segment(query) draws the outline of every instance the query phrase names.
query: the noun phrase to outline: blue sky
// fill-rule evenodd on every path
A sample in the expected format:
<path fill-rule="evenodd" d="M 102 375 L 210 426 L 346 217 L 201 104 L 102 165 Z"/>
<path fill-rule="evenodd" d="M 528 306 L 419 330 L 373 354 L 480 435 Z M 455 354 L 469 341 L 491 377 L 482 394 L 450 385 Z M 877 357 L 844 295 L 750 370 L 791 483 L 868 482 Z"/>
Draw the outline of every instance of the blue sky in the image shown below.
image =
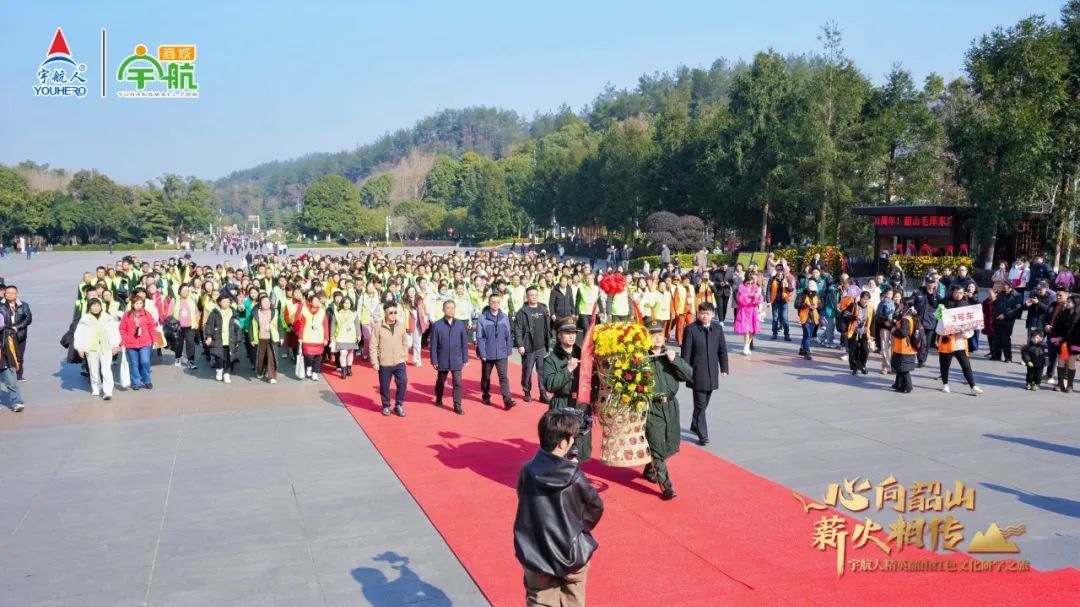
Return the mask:
<path fill-rule="evenodd" d="M 325 1 L 106 2 L 0 0 L 0 164 L 13 164 L 28 159 L 70 169 L 96 168 L 125 183 L 140 183 L 169 171 L 211 179 L 267 161 L 287 159 L 308 153 L 351 149 L 441 109 L 480 104 L 512 109 L 528 117 L 567 102 L 575 111 L 591 101 L 606 83 L 631 88 L 641 74 L 669 70 L 680 64 L 706 67 L 718 58 L 747 59 L 769 46 L 783 53 L 818 51 L 820 25 L 830 20 L 839 23 L 847 53 L 875 83 L 898 61 L 920 81 L 932 70 L 950 78 L 962 75 L 964 54 L 973 38 L 1036 12 L 1057 21 L 1061 0 L 911 0 L 907 2 L 781 0 L 666 2 L 519 2 Z M 113 81 L 107 99 L 100 98 L 100 30 L 107 27 L 109 78 L 136 44 L 197 44 L 196 73 L 200 99 L 116 99 Z M 90 94 L 84 99 L 34 97 L 35 75 L 58 25 L 62 27 L 76 61 L 88 64 Z"/>

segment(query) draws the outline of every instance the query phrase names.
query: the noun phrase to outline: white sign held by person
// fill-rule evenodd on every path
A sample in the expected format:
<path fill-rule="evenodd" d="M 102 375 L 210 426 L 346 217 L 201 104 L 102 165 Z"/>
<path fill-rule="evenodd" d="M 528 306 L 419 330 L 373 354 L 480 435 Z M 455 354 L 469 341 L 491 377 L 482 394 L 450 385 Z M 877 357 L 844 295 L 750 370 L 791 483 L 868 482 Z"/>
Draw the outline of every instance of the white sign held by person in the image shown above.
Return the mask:
<path fill-rule="evenodd" d="M 971 305 L 942 310 L 942 316 L 938 328 L 940 334 L 947 335 L 970 332 L 984 327 L 983 309 L 981 305 Z"/>

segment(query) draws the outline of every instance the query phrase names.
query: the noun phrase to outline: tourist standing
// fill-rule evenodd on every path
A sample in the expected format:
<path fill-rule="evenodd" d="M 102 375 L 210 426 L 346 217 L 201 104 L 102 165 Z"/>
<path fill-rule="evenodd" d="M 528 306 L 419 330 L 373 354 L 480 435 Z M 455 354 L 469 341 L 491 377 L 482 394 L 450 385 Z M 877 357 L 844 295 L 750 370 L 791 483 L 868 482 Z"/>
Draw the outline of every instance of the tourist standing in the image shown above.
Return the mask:
<path fill-rule="evenodd" d="M 33 323 L 33 316 L 29 305 L 24 301 L 20 300 L 18 288 L 14 285 L 6 285 L 4 292 L 4 303 L 0 307 L 0 312 L 5 318 L 5 326 L 14 332 L 14 337 L 17 357 L 19 362 L 17 373 L 17 381 L 24 381 L 25 359 L 25 351 L 28 334 L 28 327 Z"/>
<path fill-rule="evenodd" d="M 112 357 L 119 352 L 121 341 L 119 328 L 114 318 L 103 312 L 102 303 L 98 298 L 88 300 L 87 311 L 80 320 L 75 330 L 73 339 L 74 347 L 82 359 L 87 362 L 92 396 L 103 395 L 104 400 L 112 400 L 114 381 L 112 369 Z"/>
<path fill-rule="evenodd" d="M 393 301 L 383 303 L 383 322 L 375 326 L 371 337 L 370 352 L 372 365 L 379 375 L 379 389 L 383 416 L 391 415 L 390 400 L 390 387 L 391 379 L 395 382 L 396 388 L 394 404 L 394 413 L 400 417 L 404 417 L 404 403 L 407 387 L 407 373 L 406 364 L 410 339 L 405 323 L 400 319 L 400 307 Z"/>
<path fill-rule="evenodd" d="M 453 411 L 459 415 L 463 414 L 461 377 L 462 371 L 469 361 L 467 331 L 465 322 L 456 318 L 456 304 L 454 300 L 448 300 L 443 303 L 443 318 L 433 323 L 431 330 L 430 347 L 431 362 L 437 373 L 435 388 L 435 406 L 440 408 L 444 405 L 442 400 L 447 374 L 452 376 Z"/>
<path fill-rule="evenodd" d="M 119 326 L 121 341 L 128 364 L 132 390 L 138 391 L 142 388 L 153 389 L 151 370 L 151 353 L 157 326 L 157 322 L 151 314 L 145 310 L 146 299 L 142 297 L 133 297 L 131 304 L 131 309 L 124 313 L 120 321 Z"/>
<path fill-rule="evenodd" d="M 498 294 L 488 295 L 488 304 L 480 314 L 476 326 L 477 355 L 481 361 L 481 375 L 480 379 L 482 403 L 491 407 L 490 390 L 490 376 L 492 368 L 496 369 L 501 393 L 505 409 L 509 410 L 516 404 L 510 395 L 508 372 L 508 358 L 512 350 L 512 330 L 508 315 L 501 310 L 502 303 Z"/>
<path fill-rule="evenodd" d="M 552 328 L 547 307 L 539 303 L 540 297 L 537 287 L 531 286 L 526 290 L 526 303 L 514 316 L 514 343 L 522 360 L 521 377 L 521 385 L 525 402 L 531 402 L 532 376 L 536 373 L 540 402 L 546 404 L 549 400 L 544 389 L 542 379 L 543 361 L 549 350 L 549 346 L 552 336 Z"/>
<path fill-rule="evenodd" d="M 710 303 L 704 303 L 699 307 L 696 321 L 688 327 L 682 347 L 681 357 L 693 367 L 692 381 L 687 382 L 693 393 L 694 409 L 690 430 L 698 436 L 699 442 L 702 446 L 710 444 L 706 411 L 713 392 L 719 388 L 719 378 L 727 376 L 729 371 L 727 349 L 722 326 L 713 321 L 714 308 Z"/>

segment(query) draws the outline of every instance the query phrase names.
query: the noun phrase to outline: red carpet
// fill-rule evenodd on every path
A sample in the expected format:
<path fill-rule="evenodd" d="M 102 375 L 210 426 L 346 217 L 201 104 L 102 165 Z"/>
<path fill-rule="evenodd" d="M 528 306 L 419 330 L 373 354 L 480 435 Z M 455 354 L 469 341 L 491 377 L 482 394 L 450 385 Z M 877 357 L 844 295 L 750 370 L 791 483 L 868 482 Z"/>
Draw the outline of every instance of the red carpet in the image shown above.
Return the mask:
<path fill-rule="evenodd" d="M 835 577 L 836 552 L 820 552 L 810 544 L 813 525 L 822 512 L 805 513 L 788 490 L 684 441 L 682 451 L 669 462 L 678 497 L 670 502 L 660 501 L 656 486 L 640 479 L 640 469 L 608 468 L 593 460 L 584 467 L 605 501 L 605 514 L 594 534 L 601 545 L 593 560 L 588 582 L 588 604 L 602 606 L 709 605 L 836 605 L 856 601 L 879 605 L 975 604 L 984 605 L 1080 605 L 1080 572 L 1074 569 L 1050 572 L 996 573 L 846 573 L 842 579 Z M 376 372 L 358 365 L 348 380 L 326 374 L 330 384 L 492 604 L 498 606 L 523 604 L 522 574 L 513 552 L 512 528 L 516 505 L 515 485 L 520 466 L 536 452 L 536 422 L 547 405 L 521 402 L 518 388 L 512 390 L 520 405 L 511 411 L 479 403 L 478 361 L 466 368 L 464 416 L 432 406 L 435 372 L 429 367 L 410 367 L 405 419 L 380 415 Z M 966 555 L 945 556 L 906 547 L 902 559 L 967 559 Z M 885 559 L 881 550 L 870 544 L 859 550 L 848 550 L 847 559 Z M 520 369 L 511 365 L 511 384 L 519 384 Z M 594 455 L 599 455 L 599 436 L 595 436 Z M 974 530 L 964 529 L 965 546 Z M 880 524 L 894 522 L 870 515 Z M 445 402 L 451 404 L 449 380 Z M 856 523 L 848 518 L 849 532 Z"/>

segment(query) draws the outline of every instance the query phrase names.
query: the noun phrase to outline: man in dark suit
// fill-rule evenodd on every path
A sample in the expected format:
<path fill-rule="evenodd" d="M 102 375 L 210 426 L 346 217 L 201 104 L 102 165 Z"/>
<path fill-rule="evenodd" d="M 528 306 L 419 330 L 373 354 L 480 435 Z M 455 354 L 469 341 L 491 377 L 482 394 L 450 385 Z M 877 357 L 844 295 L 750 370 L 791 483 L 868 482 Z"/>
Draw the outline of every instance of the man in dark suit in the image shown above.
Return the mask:
<path fill-rule="evenodd" d="M 697 320 L 686 328 L 681 355 L 693 368 L 692 381 L 688 382 L 688 387 L 692 388 L 694 408 L 690 430 L 698 436 L 700 445 L 707 445 L 709 441 L 706 412 L 712 394 L 719 386 L 719 377 L 728 375 L 729 370 L 726 343 L 722 325 L 714 321 L 714 306 L 709 302 L 704 302 L 698 307 Z"/>
<path fill-rule="evenodd" d="M 467 332 L 465 321 L 455 320 L 456 305 L 453 300 L 448 300 L 443 303 L 444 317 L 432 324 L 430 332 L 430 344 L 431 362 L 437 373 L 435 388 L 435 406 L 443 407 L 442 399 L 447 373 L 452 374 L 453 394 L 453 408 L 455 413 L 463 414 L 462 401 L 461 372 L 469 361 Z"/>

